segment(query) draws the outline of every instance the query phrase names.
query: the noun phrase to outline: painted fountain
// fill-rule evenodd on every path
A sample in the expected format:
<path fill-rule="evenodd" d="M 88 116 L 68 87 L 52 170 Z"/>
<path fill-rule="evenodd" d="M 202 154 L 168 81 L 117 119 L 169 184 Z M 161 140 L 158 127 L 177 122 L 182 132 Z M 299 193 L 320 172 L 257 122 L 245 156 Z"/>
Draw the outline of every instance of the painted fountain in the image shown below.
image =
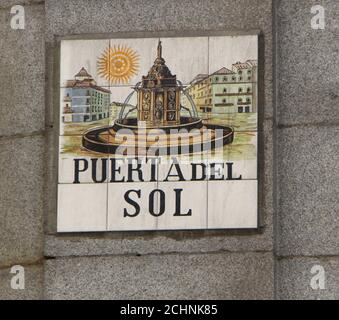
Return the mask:
<path fill-rule="evenodd" d="M 202 152 L 220 147 L 233 142 L 234 131 L 231 127 L 208 123 L 204 123 L 199 116 L 192 98 L 184 91 L 184 87 L 171 72 L 167 66 L 162 56 L 162 45 L 159 39 L 156 58 L 153 65 L 146 76 L 142 76 L 142 81 L 136 84 L 124 103 L 117 118 L 112 125 L 98 128 L 90 129 L 83 134 L 82 143 L 85 148 L 92 151 L 109 154 L 132 155 L 136 157 L 147 155 L 167 155 L 190 154 L 198 152 Z M 181 98 L 184 94 L 191 107 L 184 107 L 181 103 Z M 137 106 L 132 106 L 129 102 L 134 94 L 137 94 Z"/>

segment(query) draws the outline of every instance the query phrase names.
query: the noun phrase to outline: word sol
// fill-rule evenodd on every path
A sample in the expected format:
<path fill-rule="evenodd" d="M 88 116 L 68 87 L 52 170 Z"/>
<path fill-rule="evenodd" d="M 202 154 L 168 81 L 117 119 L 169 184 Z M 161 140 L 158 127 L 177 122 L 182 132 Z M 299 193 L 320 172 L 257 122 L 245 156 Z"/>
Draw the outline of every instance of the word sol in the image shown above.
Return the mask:
<path fill-rule="evenodd" d="M 16 265 L 12 267 L 10 271 L 11 274 L 15 274 L 11 279 L 11 280 L 10 284 L 12 289 L 17 290 L 24 290 L 25 288 L 25 274 L 24 267 L 23 267 L 19 265 Z"/>
<path fill-rule="evenodd" d="M 12 7 L 10 12 L 13 16 L 12 17 L 10 23 L 11 28 L 15 30 L 21 29 L 25 29 L 25 11 L 23 6 L 19 5 L 16 5 Z"/>
<path fill-rule="evenodd" d="M 165 213 L 166 209 L 166 195 L 164 191 L 160 189 L 156 189 L 151 191 L 148 197 L 148 210 L 151 215 L 155 217 L 160 217 Z M 139 215 L 141 210 L 140 206 L 138 202 L 132 198 L 133 195 L 137 197 L 137 199 L 141 199 L 141 189 L 136 190 L 129 190 L 125 193 L 124 197 L 125 201 L 129 204 L 134 208 L 134 212 L 124 207 L 124 217 L 135 217 Z M 183 189 L 174 189 L 175 197 L 175 209 L 172 215 L 177 217 L 182 216 L 192 216 L 192 209 L 189 209 L 186 213 L 182 213 L 181 208 L 181 196 Z M 159 207 L 156 211 L 156 203 L 159 203 Z"/>

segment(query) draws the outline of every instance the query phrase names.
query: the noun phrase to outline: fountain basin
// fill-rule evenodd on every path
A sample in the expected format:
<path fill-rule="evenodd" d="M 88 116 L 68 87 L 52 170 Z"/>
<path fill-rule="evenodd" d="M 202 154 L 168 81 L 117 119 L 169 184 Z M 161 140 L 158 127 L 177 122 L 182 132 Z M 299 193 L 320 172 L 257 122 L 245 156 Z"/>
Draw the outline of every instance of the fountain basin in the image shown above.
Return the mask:
<path fill-rule="evenodd" d="M 197 118 L 184 119 L 180 125 L 173 126 L 141 127 L 137 127 L 137 118 L 133 119 L 125 119 L 124 123 L 116 121 L 112 126 L 105 126 L 88 130 L 83 134 L 82 141 L 83 147 L 92 151 L 107 154 L 112 154 L 142 156 L 176 155 L 191 154 L 216 149 L 233 142 L 234 136 L 234 132 L 233 128 L 225 126 L 213 124 L 204 124 L 202 120 Z"/>

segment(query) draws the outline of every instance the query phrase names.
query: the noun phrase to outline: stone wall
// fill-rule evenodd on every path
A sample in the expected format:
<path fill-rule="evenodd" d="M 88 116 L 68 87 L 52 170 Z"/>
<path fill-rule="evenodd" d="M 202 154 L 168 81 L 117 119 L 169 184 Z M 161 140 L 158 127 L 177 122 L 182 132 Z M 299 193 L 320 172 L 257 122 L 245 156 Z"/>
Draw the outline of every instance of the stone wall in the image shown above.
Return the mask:
<path fill-rule="evenodd" d="M 336 47 L 339 6 L 332 1 L 323 1 L 327 20 L 326 30 L 313 30 L 310 25 L 312 0 L 236 0 L 144 1 L 82 0 L 0 0 L 0 78 L 1 107 L 0 128 L 0 299 L 68 299 L 72 298 L 119 299 L 158 298 L 167 299 L 244 299 L 339 298 L 339 224 L 336 191 L 338 187 L 338 165 L 336 159 L 338 147 L 338 89 L 336 56 L 338 52 Z M 56 176 L 57 164 L 55 154 L 57 121 L 54 101 L 59 89 L 55 86 L 55 50 L 58 37 L 78 34 L 83 35 L 122 32 L 188 32 L 201 30 L 260 31 L 260 89 L 259 163 L 260 196 L 259 207 L 260 227 L 257 232 L 230 231 L 180 232 L 151 232 L 57 235 L 55 231 L 56 203 Z M 24 4 L 27 23 L 24 30 L 11 30 L 10 25 L 10 7 L 15 4 Z M 10 267 L 16 264 L 24 265 L 26 272 L 26 290 L 14 290 L 10 288 Z M 323 265 L 326 275 L 326 290 L 316 291 L 310 287 L 311 269 L 315 265 Z"/>
<path fill-rule="evenodd" d="M 339 5 L 336 1 L 322 1 L 320 4 L 325 8 L 326 25 L 324 30 L 315 30 L 311 28 L 311 7 L 320 2 L 311 0 L 294 0 L 277 3 L 275 21 L 277 38 L 276 51 L 276 81 L 277 85 L 276 110 L 276 120 L 275 163 L 276 179 L 275 190 L 277 199 L 275 214 L 275 249 L 277 265 L 276 274 L 276 296 L 282 299 L 306 298 L 311 299 L 339 298 L 339 268 L 339 212 L 338 207 L 339 167 L 338 163 L 339 129 L 339 85 L 338 47 Z M 324 268 L 327 280 L 325 290 L 315 291 L 310 287 L 311 267 L 318 264 Z"/>

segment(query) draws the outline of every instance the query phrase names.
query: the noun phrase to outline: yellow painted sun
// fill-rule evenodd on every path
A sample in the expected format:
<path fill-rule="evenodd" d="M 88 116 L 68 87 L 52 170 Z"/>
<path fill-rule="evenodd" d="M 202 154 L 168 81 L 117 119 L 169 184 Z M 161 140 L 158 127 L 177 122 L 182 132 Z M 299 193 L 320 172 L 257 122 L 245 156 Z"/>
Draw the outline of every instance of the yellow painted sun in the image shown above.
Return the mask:
<path fill-rule="evenodd" d="M 110 84 L 126 84 L 135 74 L 136 76 L 139 69 L 139 57 L 136 52 L 131 49 L 130 47 L 117 45 L 106 49 L 98 60 L 98 71 L 99 75 L 109 81 Z"/>

